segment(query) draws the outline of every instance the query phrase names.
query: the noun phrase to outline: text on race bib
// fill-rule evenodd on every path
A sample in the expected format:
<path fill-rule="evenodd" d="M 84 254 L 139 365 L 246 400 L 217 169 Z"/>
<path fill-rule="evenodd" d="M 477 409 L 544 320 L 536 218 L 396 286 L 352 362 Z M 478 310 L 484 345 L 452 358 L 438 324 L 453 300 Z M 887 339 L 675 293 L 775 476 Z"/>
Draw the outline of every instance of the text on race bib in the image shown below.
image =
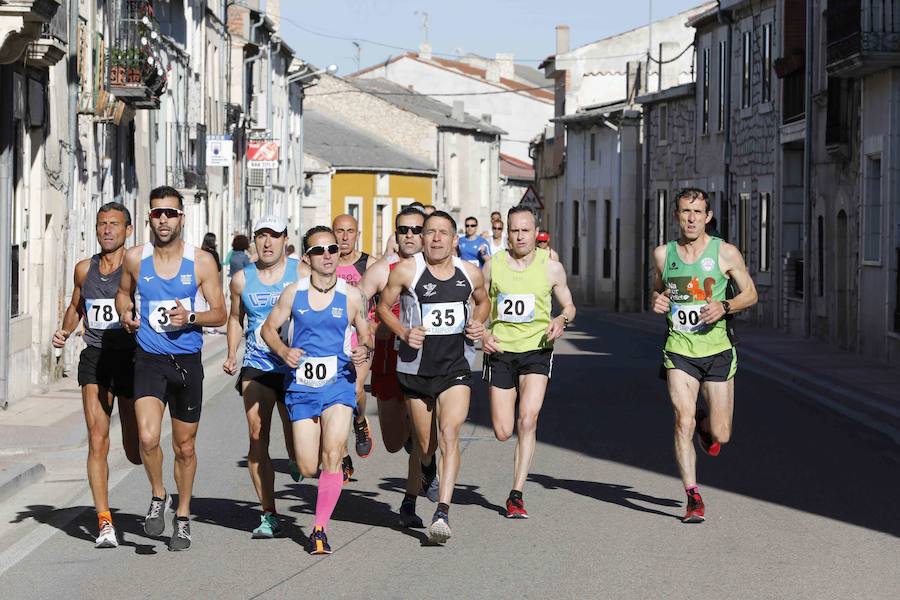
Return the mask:
<path fill-rule="evenodd" d="M 337 356 L 329 356 L 327 357 L 302 357 L 295 372 L 295 379 L 298 384 L 314 388 L 319 388 L 333 382 L 337 373 Z"/>
<path fill-rule="evenodd" d="M 172 325 L 168 312 L 177 306 L 176 300 L 164 300 L 160 301 L 150 301 L 148 314 L 151 327 L 156 331 L 162 333 L 174 332 L 189 327 L 186 322 L 180 326 Z M 192 306 L 189 298 L 180 299 L 181 305 L 189 312 Z"/>
<path fill-rule="evenodd" d="M 115 299 L 85 299 L 85 304 L 86 312 L 85 316 L 89 328 L 97 330 L 116 329 L 122 327 L 119 317 L 115 309 Z"/>
<path fill-rule="evenodd" d="M 263 325 L 260 325 L 253 331 L 255 343 L 258 349 L 264 352 L 271 352 L 271 350 L 262 337 L 261 329 Z M 282 326 L 277 329 L 280 338 L 285 344 L 290 345 L 290 321 L 286 321 Z"/>
<path fill-rule="evenodd" d="M 450 335 L 462 333 L 466 326 L 465 305 L 461 302 L 449 302 L 445 303 L 422 304 L 422 325 L 425 329 L 427 335 Z"/>
<path fill-rule="evenodd" d="M 498 294 L 497 305 L 498 320 L 506 322 L 517 323 L 528 323 L 533 321 L 535 316 L 535 296 L 532 294 L 502 294 Z"/>
<path fill-rule="evenodd" d="M 700 309 L 706 304 L 698 304 L 686 305 L 672 304 L 671 312 L 672 326 L 673 330 L 686 333 L 697 333 L 706 329 L 709 326 L 701 321 Z"/>

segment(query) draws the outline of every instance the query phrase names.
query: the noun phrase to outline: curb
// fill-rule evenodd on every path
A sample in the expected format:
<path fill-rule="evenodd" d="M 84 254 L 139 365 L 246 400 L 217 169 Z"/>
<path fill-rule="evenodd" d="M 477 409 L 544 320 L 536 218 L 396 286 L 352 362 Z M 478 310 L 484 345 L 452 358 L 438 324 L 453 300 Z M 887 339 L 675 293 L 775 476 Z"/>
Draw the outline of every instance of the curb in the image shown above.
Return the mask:
<path fill-rule="evenodd" d="M 30 464 L 24 463 L 14 463 L 0 470 L 0 502 L 13 495 L 21 489 L 29 485 L 42 479 L 45 473 L 45 468 L 43 464 L 37 463 Z"/>
<path fill-rule="evenodd" d="M 768 358 L 761 352 L 738 344 L 739 356 L 747 361 L 744 365 L 751 372 L 782 384 L 810 400 L 816 405 L 866 428 L 895 446 L 900 447 L 900 410 L 884 404 L 880 399 L 832 381 L 820 381 L 805 371 Z M 639 329 L 649 333 L 663 333 L 664 329 L 654 323 L 623 313 L 616 313 L 614 321 L 606 315 L 598 312 L 593 316 L 611 323 L 634 329 Z"/>

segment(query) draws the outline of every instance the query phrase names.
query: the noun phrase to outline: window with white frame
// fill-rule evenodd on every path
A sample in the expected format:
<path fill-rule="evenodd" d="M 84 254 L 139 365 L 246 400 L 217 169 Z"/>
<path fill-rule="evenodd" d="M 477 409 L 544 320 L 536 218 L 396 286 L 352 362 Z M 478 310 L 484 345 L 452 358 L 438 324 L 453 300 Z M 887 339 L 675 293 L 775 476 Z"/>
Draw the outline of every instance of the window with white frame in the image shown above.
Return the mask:
<path fill-rule="evenodd" d="M 749 193 L 740 193 L 739 198 L 739 215 L 740 220 L 739 227 L 739 248 L 745 259 L 749 262 L 750 239 L 751 207 L 751 197 Z"/>
<path fill-rule="evenodd" d="M 748 108 L 751 104 L 751 89 L 752 77 L 751 73 L 752 65 L 752 30 L 748 30 L 742 33 L 742 60 L 741 83 L 741 104 L 742 108 Z"/>
<path fill-rule="evenodd" d="M 710 76 L 710 49 L 704 47 L 702 57 L 702 78 L 703 76 L 701 95 L 702 129 L 703 134 L 709 133 L 709 98 L 710 86 L 709 82 Z"/>
<path fill-rule="evenodd" d="M 772 32 L 773 24 L 769 22 L 762 25 L 761 70 L 761 102 L 770 102 L 772 99 L 772 45 L 773 41 Z"/>
<path fill-rule="evenodd" d="M 362 209 L 363 199 L 360 197 L 353 197 L 349 196 L 345 198 L 345 213 L 353 217 L 358 224 L 359 230 L 357 241 L 357 248 L 365 248 L 365 243 L 363 229 Z"/>
<path fill-rule="evenodd" d="M 728 59 L 725 41 L 720 41 L 718 47 L 718 93 L 717 97 L 718 103 L 718 118 L 717 123 L 718 131 L 724 131 L 726 115 L 726 87 L 729 83 L 726 79 L 726 62 Z"/>
<path fill-rule="evenodd" d="M 659 189 L 657 192 L 657 245 L 662 245 L 666 243 L 668 207 L 667 202 L 667 190 L 663 189 Z"/>
<path fill-rule="evenodd" d="M 865 189 L 863 211 L 863 261 L 871 263 L 880 263 L 881 257 L 882 199 L 882 178 L 881 155 L 873 155 L 866 158 Z"/>
<path fill-rule="evenodd" d="M 772 194 L 769 192 L 760 192 L 759 220 L 759 272 L 768 272 L 770 269 L 770 218 L 772 206 Z"/>

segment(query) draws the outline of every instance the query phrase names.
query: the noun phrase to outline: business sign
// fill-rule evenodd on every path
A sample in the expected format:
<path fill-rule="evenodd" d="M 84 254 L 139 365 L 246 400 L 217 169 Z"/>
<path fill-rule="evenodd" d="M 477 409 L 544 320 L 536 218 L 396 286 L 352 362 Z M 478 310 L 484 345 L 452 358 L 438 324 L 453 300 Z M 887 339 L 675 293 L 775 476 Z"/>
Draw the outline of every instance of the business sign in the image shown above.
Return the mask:
<path fill-rule="evenodd" d="M 519 205 L 527 207 L 533 210 L 543 210 L 544 206 L 533 186 L 530 185 L 521 199 Z"/>
<path fill-rule="evenodd" d="M 277 142 L 273 140 L 249 140 L 247 147 L 247 167 L 253 169 L 274 169 L 278 167 L 279 153 L 279 147 Z"/>
<path fill-rule="evenodd" d="M 231 167 L 233 162 L 233 141 L 231 135 L 207 135 L 206 140 L 206 163 L 207 167 Z"/>

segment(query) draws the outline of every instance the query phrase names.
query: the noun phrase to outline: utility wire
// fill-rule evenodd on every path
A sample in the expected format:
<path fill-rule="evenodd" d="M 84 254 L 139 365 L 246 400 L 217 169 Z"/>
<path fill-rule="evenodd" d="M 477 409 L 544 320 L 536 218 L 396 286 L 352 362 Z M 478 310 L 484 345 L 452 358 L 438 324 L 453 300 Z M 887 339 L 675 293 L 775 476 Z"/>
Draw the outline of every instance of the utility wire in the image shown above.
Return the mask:
<path fill-rule="evenodd" d="M 329 92 L 315 93 L 308 92 L 307 97 L 315 97 L 345 94 L 368 94 L 378 96 L 417 96 L 440 97 L 477 96 L 505 94 L 531 91 L 552 89 L 554 85 L 548 86 L 530 87 L 518 89 L 511 89 L 481 92 L 445 93 L 427 93 L 415 91 L 407 92 L 376 92 L 359 89 L 349 90 L 338 90 Z"/>

